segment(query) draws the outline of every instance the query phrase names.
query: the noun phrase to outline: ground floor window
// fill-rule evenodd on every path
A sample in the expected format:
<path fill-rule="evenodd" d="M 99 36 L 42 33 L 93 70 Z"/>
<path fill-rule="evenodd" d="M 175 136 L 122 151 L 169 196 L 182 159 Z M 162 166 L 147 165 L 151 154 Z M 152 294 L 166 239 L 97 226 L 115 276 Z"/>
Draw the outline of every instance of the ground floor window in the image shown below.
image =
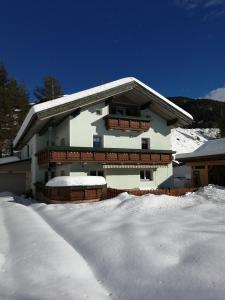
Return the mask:
<path fill-rule="evenodd" d="M 104 171 L 102 170 L 91 170 L 89 173 L 90 176 L 100 176 L 104 177 Z"/>
<path fill-rule="evenodd" d="M 143 181 L 153 181 L 153 170 L 151 169 L 147 169 L 145 170 L 140 170 L 140 180 Z"/>

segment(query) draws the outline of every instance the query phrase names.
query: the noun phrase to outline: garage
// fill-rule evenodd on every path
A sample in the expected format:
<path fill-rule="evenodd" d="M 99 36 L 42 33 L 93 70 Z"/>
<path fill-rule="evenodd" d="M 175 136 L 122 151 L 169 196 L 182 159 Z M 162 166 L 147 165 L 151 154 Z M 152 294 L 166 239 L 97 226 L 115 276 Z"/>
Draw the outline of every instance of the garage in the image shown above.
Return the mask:
<path fill-rule="evenodd" d="M 11 192 L 17 195 L 20 195 L 24 193 L 28 190 L 30 186 L 31 171 L 31 161 L 29 160 L 20 160 L 16 161 L 10 162 L 0 164 L 0 192 Z"/>
<path fill-rule="evenodd" d="M 208 169 L 209 182 L 210 184 L 214 184 L 222 186 L 225 186 L 225 165 L 211 165 L 213 166 L 209 166 Z"/>
<path fill-rule="evenodd" d="M 176 159 L 183 163 L 192 168 L 192 182 L 194 187 L 205 186 L 209 184 L 213 184 L 221 186 L 225 186 L 225 138 L 216 139 L 207 141 L 193 152 L 189 153 L 184 153 L 176 155 Z"/>

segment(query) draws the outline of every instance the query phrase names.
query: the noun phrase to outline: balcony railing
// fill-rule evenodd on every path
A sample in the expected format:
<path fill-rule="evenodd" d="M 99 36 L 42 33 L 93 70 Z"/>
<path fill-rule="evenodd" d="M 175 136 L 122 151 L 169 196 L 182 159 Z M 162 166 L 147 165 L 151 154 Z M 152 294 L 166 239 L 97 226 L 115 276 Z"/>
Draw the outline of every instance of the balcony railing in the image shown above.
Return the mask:
<path fill-rule="evenodd" d="M 37 154 L 38 158 L 38 163 L 41 165 L 60 162 L 60 163 L 91 162 L 103 163 L 126 164 L 169 164 L 172 160 L 172 152 L 170 151 L 146 150 L 126 149 L 100 149 L 96 150 L 92 148 L 83 148 L 67 147 L 70 149 L 47 149 L 42 151 Z"/>
<path fill-rule="evenodd" d="M 150 120 L 146 118 L 141 117 L 127 116 L 110 115 L 112 114 L 105 116 L 105 124 L 107 129 L 110 130 L 115 130 L 134 131 L 138 131 L 142 132 L 144 131 L 148 131 L 150 127 Z"/>

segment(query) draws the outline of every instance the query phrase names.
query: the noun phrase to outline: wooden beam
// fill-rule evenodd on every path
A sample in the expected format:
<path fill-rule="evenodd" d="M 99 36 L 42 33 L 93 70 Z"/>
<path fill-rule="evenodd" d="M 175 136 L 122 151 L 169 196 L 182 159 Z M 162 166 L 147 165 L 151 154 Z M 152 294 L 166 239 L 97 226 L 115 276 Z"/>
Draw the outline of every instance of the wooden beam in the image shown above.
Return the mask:
<path fill-rule="evenodd" d="M 53 118 L 51 118 L 41 129 L 39 132 L 39 136 L 41 136 L 47 131 L 50 126 L 53 126 Z"/>
<path fill-rule="evenodd" d="M 140 109 L 143 110 L 149 108 L 152 103 L 153 102 L 149 101 L 145 103 L 140 106 Z"/>
<path fill-rule="evenodd" d="M 76 109 L 72 114 L 71 112 L 71 115 L 73 118 L 77 116 L 81 113 L 81 108 Z"/>
<path fill-rule="evenodd" d="M 178 122 L 178 118 L 175 118 L 167 121 L 167 126 L 171 126 L 176 124 Z"/>
<path fill-rule="evenodd" d="M 105 100 L 105 105 L 108 105 L 112 102 L 113 98 L 114 97 L 110 97 Z"/>

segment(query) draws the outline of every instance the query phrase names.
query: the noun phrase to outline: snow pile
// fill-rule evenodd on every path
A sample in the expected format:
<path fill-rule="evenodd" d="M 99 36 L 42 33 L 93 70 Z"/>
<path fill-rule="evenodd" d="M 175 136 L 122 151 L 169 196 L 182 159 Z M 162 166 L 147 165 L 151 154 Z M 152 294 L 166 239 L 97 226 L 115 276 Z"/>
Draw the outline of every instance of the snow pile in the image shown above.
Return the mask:
<path fill-rule="evenodd" d="M 106 183 L 105 178 L 100 176 L 59 176 L 53 178 L 46 183 L 46 186 L 53 187 L 57 187 L 76 186 L 88 186 L 105 185 Z"/>
<path fill-rule="evenodd" d="M 213 139 L 218 138 L 220 133 L 218 128 L 198 129 L 200 128 L 188 129 L 181 128 L 172 129 L 171 135 L 172 137 L 172 150 L 177 152 L 176 153 L 176 154 L 192 152 L 202 145 L 207 141 Z"/>
<path fill-rule="evenodd" d="M 13 202 L 12 196 L 3 196 L 0 200 L 0 268 L 0 298 L 5 300 L 18 299 L 22 300 L 29 299 L 80 299 L 163 300 L 183 299 L 188 300 L 215 300 L 224 299 L 225 291 L 225 189 L 209 186 L 195 193 L 180 197 L 147 195 L 140 197 L 132 196 L 124 193 L 113 199 L 91 204 L 72 204 L 48 205 L 37 203 L 26 206 Z"/>

